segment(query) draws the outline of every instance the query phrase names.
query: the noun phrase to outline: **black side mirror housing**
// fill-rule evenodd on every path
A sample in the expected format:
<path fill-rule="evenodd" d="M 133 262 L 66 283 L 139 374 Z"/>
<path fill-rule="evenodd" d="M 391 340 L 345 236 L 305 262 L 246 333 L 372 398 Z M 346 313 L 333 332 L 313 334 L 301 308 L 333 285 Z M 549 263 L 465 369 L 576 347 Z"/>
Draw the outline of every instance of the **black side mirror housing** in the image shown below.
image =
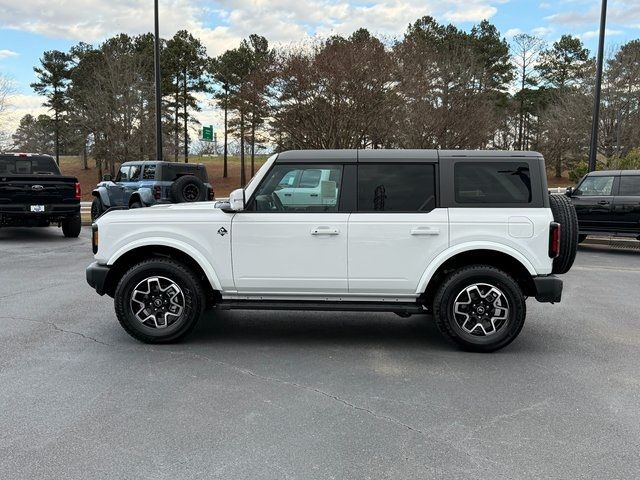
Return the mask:
<path fill-rule="evenodd" d="M 566 196 L 571 197 L 573 195 L 574 191 L 573 187 L 567 187 L 565 194 Z"/>

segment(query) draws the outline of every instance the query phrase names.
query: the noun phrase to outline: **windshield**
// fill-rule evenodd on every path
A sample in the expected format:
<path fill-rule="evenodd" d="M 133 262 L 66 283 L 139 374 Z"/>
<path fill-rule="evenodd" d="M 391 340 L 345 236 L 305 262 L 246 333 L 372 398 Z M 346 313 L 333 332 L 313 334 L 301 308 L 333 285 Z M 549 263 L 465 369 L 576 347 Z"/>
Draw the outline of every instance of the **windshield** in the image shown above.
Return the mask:
<path fill-rule="evenodd" d="M 52 158 L 47 156 L 33 157 L 21 157 L 20 156 L 0 156 L 0 175 L 60 175 L 60 171 Z"/>

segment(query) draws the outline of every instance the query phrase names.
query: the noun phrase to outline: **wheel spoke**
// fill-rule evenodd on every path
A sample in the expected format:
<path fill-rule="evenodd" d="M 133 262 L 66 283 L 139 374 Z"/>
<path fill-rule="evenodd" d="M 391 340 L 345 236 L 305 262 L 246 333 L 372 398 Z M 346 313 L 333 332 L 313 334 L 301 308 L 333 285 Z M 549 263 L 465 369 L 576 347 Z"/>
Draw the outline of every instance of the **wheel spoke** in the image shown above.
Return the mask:
<path fill-rule="evenodd" d="M 185 298 L 181 289 L 178 284 L 169 278 L 158 276 L 152 276 L 140 281 L 133 290 L 130 299 L 130 305 L 131 311 L 137 320 L 149 327 L 159 329 L 166 328 L 180 319 L 184 312 L 185 306 Z"/>
<path fill-rule="evenodd" d="M 503 292 L 496 286 L 485 283 L 477 283 L 468 286 L 461 290 L 454 301 L 453 310 L 454 319 L 458 326 L 465 332 L 472 335 L 481 336 L 493 335 L 502 329 L 508 322 L 510 309 L 507 298 Z"/>

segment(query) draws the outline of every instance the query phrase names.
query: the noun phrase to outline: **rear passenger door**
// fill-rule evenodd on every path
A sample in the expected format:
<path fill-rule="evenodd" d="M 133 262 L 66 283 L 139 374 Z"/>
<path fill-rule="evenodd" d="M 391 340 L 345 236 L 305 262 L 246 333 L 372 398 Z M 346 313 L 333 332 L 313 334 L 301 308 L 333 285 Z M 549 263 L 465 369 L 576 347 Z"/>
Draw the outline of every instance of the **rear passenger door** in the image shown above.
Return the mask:
<path fill-rule="evenodd" d="M 357 185 L 357 210 L 349 217 L 348 268 L 350 293 L 373 294 L 383 294 L 395 296 L 415 295 L 421 276 L 432 259 L 448 247 L 448 209 L 437 208 L 436 181 L 436 163 L 391 161 L 366 163 L 366 159 L 358 166 Z"/>
<path fill-rule="evenodd" d="M 640 175 L 625 175 L 624 171 L 619 178 L 619 183 L 618 194 L 614 197 L 613 214 L 618 230 L 631 233 L 640 233 Z"/>

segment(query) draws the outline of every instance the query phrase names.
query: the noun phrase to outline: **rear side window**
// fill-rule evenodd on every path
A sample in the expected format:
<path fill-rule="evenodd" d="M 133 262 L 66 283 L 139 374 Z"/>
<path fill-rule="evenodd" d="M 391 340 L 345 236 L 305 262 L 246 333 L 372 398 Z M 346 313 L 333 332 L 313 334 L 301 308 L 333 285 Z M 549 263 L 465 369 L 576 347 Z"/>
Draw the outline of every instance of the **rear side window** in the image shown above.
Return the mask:
<path fill-rule="evenodd" d="M 151 164 L 149 165 L 145 165 L 144 168 L 142 178 L 144 180 L 155 180 L 156 166 L 155 164 Z"/>
<path fill-rule="evenodd" d="M 358 212 L 427 212 L 435 208 L 435 167 L 431 164 L 401 164 L 395 163 L 381 164 L 358 164 Z"/>
<path fill-rule="evenodd" d="M 640 196 L 640 175 L 633 176 L 627 175 L 620 176 L 619 196 Z"/>
<path fill-rule="evenodd" d="M 462 204 L 527 204 L 532 202 L 532 192 L 530 170 L 527 163 L 513 162 L 461 162 L 455 164 L 454 173 L 455 202 Z"/>

